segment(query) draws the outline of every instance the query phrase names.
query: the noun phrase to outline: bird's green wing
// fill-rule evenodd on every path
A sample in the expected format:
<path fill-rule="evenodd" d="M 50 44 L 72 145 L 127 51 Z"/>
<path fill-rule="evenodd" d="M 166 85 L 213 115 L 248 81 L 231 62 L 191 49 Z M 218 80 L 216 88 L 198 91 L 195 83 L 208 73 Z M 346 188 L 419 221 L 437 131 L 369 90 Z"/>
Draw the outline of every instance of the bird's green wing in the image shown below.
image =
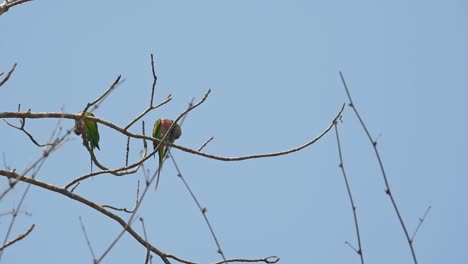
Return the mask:
<path fill-rule="evenodd" d="M 93 149 L 96 148 L 100 150 L 99 145 L 99 140 L 100 138 L 97 124 L 95 121 L 89 120 L 85 120 L 85 132 L 89 142 L 91 150 L 95 150 Z M 88 116 L 94 117 L 95 116 L 91 113 L 86 112 L 85 115 Z"/>
<path fill-rule="evenodd" d="M 158 119 L 154 124 L 153 128 L 153 132 L 152 136 L 155 138 L 162 138 L 158 135 L 160 134 L 161 123 L 161 119 Z M 153 142 L 153 146 L 155 150 L 158 145 L 158 142 Z"/>
<path fill-rule="evenodd" d="M 157 119 L 153 127 L 153 137 L 159 139 L 161 139 L 164 135 L 163 130 L 161 124 L 161 119 Z M 159 164 L 163 163 L 162 162 L 164 151 L 164 143 L 158 144 L 160 143 L 158 142 L 153 142 L 153 146 L 155 150 L 159 144 L 160 145 L 158 152 L 159 158 Z"/>

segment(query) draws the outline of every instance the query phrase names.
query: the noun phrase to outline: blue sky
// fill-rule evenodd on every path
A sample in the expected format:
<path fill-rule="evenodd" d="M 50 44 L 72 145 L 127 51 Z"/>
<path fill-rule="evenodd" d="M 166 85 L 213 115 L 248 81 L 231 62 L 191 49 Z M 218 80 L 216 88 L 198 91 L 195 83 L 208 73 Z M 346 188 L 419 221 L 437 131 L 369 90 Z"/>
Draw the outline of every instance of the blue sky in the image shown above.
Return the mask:
<path fill-rule="evenodd" d="M 318 135 L 330 122 L 346 98 L 338 72 L 343 72 L 356 104 L 378 144 L 393 192 L 408 228 L 412 233 L 428 205 L 432 208 L 414 243 L 419 263 L 467 263 L 466 238 L 468 234 L 467 190 L 468 184 L 466 163 L 468 143 L 467 99 L 468 75 L 468 4 L 464 1 L 325 1 L 141 1 L 137 4 L 126 1 L 100 1 L 94 2 L 37 0 L 14 8 L 1 16 L 0 72 L 6 72 L 16 62 L 18 67 L 10 81 L 0 88 L 1 112 L 16 111 L 18 104 L 35 112 L 56 111 L 77 112 L 103 92 L 120 73 L 126 81 L 95 111 L 95 115 L 123 126 L 148 106 L 151 84 L 150 54 L 154 53 L 158 79 L 156 102 L 172 94 L 171 103 L 145 117 L 148 132 L 157 117 L 175 118 L 193 98 L 200 99 L 209 88 L 213 89 L 207 102 L 191 113 L 184 124 L 182 137 L 176 143 L 195 149 L 213 135 L 215 139 L 205 148 L 206 152 L 228 157 L 283 150 L 297 146 Z M 240 162 L 220 162 L 174 150 L 174 154 L 184 175 L 204 205 L 227 257 L 256 258 L 278 255 L 283 263 L 359 263 L 359 258 L 344 242 L 356 243 L 352 213 L 340 170 L 335 137 L 332 132 L 311 147 L 288 156 Z M 33 223 L 37 226 L 29 237 L 5 251 L 2 263 L 86 263 L 92 260 L 80 228 L 79 217 L 84 221 L 96 254 L 100 255 L 120 230 L 120 226 L 89 208 L 56 194 L 32 187 L 22 208 L 33 215 L 20 215 L 13 229 L 13 235 L 21 234 Z M 411 263 L 410 251 L 384 189 L 384 184 L 372 149 L 350 108 L 346 108 L 340 126 L 344 160 L 357 208 L 365 261 L 369 263 Z M 158 191 L 147 196 L 139 213 L 144 218 L 150 241 L 164 251 L 201 263 L 219 261 L 215 245 L 201 216 L 176 174 L 172 164 L 166 163 Z M 89 171 L 89 155 L 75 137 L 47 160 L 38 179 L 60 186 Z M 76 192 L 100 203 L 130 208 L 133 204 L 137 179 L 143 179 L 142 172 L 126 177 L 100 176 L 82 183 Z M 42 152 L 20 133 L 2 123 L 0 148 L 9 166 L 20 170 L 38 158 Z M 102 126 L 99 159 L 108 166 L 120 166 L 124 160 L 126 138 Z M 145 250 L 127 234 L 106 259 L 104 263 L 144 263 Z M 26 125 L 40 141 L 46 141 L 56 121 L 32 120 Z M 24 189 L 23 184 L 1 203 L 1 212 L 9 211 L 16 205 Z M 4 215 L 0 220 L 0 234 L 4 234 L 10 218 Z M 158 164 L 155 158 L 145 166 L 153 171 Z M 74 124 L 66 119 L 62 124 L 65 130 Z M 137 158 L 140 144 L 136 142 L 133 159 Z"/>

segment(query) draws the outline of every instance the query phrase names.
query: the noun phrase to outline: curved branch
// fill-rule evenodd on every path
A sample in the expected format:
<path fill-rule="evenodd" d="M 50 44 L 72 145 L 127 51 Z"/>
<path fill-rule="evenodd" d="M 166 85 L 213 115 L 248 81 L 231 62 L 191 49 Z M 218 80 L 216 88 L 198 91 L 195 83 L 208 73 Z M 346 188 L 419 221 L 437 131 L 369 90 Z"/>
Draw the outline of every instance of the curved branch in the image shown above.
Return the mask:
<path fill-rule="evenodd" d="M 33 1 L 31 0 L 19 0 L 7 1 L 5 0 L 4 2 L 0 4 L 0 15 L 7 12 L 9 9 L 10 8 L 16 5 L 18 5 L 26 2 Z"/>
<path fill-rule="evenodd" d="M 121 218 L 107 210 L 95 203 L 83 197 L 66 190 L 50 184 L 34 179 L 27 177 L 22 176 L 14 172 L 10 171 L 0 170 L 0 174 L 10 179 L 14 179 L 34 185 L 63 195 L 71 199 L 75 200 L 92 208 L 112 219 L 118 223 L 137 241 L 146 248 L 149 248 L 152 252 L 156 254 L 167 264 L 169 264 L 167 257 L 168 255 L 149 243 L 144 239 L 130 226 Z"/>
<path fill-rule="evenodd" d="M 251 159 L 281 156 L 299 151 L 315 143 L 332 129 L 335 121 L 338 120 L 344 110 L 345 104 L 343 104 L 338 112 L 329 125 L 320 135 L 300 146 L 287 150 L 277 152 L 234 157 L 224 157 L 202 152 L 175 144 L 166 143 L 169 145 L 182 151 L 209 158 L 222 161 L 239 161 Z M 80 115 L 54 112 L 48 113 L 17 112 L 16 112 L 4 112 L 0 114 L 0 118 L 31 118 L 35 119 L 46 118 L 61 118 L 77 120 L 82 116 Z M 143 135 L 131 133 L 116 125 L 108 121 L 94 117 L 84 117 L 87 119 L 95 121 L 119 132 L 125 135 L 133 138 L 142 139 L 158 143 L 161 141 L 155 138 Z M 147 158 L 151 157 L 156 152 L 154 151 L 148 154 Z M 123 171 L 123 168 L 119 169 Z"/>
<path fill-rule="evenodd" d="M 16 238 L 6 243 L 1 247 L 0 246 L 0 251 L 2 251 L 6 248 L 21 240 L 30 234 L 33 230 L 35 226 L 35 224 L 33 224 L 27 231 L 20 235 Z"/>

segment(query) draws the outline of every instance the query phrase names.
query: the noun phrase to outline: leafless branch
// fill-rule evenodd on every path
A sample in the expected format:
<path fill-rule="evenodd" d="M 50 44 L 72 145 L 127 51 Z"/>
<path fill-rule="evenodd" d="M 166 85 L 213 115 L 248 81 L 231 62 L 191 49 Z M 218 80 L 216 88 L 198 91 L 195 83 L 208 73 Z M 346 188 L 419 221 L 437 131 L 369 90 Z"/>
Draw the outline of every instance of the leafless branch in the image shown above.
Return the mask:
<path fill-rule="evenodd" d="M 133 213 L 138 205 L 139 201 L 139 182 L 138 180 L 137 187 L 136 196 L 135 205 L 133 209 L 129 210 L 126 208 L 118 208 L 108 205 L 102 205 L 102 207 L 107 208 L 109 208 L 118 211 L 122 211 L 128 213 Z"/>
<path fill-rule="evenodd" d="M 34 144 L 39 147 L 43 147 L 52 145 L 54 143 L 48 143 L 42 144 L 38 143 L 30 133 L 24 128 L 26 121 L 25 117 L 20 120 L 20 126 L 16 126 L 12 124 L 5 119 L 2 120 L 8 125 L 25 133 L 33 143 Z"/>
<path fill-rule="evenodd" d="M 46 146 L 40 158 L 30 166 L 24 170 L 22 174 L 18 174 L 14 171 L 10 171 L 10 173 L 13 173 L 19 177 L 9 177 L 10 180 L 13 180 L 13 182 L 10 181 L 10 191 L 16 183 L 20 180 L 21 175 L 25 175 L 31 172 L 31 179 L 35 180 L 34 179 L 40 170 L 42 166 L 51 153 L 60 147 L 68 135 L 66 134 L 60 138 L 56 138 L 53 145 Z M 18 214 L 22 205 L 29 191 L 31 185 L 27 185 L 21 197 L 13 214 L 5 236 L 3 244 L 6 244 Z M 0 251 L 0 261 L 1 259 L 4 251 Z M 55 135 L 55 130 L 51 136 L 50 141 Z M 4 192 L 3 195 L 4 195 L 8 192 Z"/>
<path fill-rule="evenodd" d="M 3 79 L 4 80 L 0 80 L 0 87 L 5 83 L 8 81 L 15 69 L 17 65 L 16 63 L 15 63 L 7 74 Z M 7 3 L 6 1 L 1 4 L 0 5 L 0 16 L 2 13 L 2 5 L 6 3 L 8 4 L 8 1 Z M 0 76 L 4 74 L 3 73 L 0 75 Z M 3 11 L 6 12 L 6 11 L 7 10 Z M 7 9 L 8 11 L 8 6 Z"/>
<path fill-rule="evenodd" d="M 205 148 L 207 144 L 211 142 L 214 138 L 213 136 L 209 139 L 203 144 L 202 145 L 198 150 L 199 152 L 204 148 Z"/>
<path fill-rule="evenodd" d="M 364 123 L 353 102 L 350 95 L 349 90 L 346 83 L 342 73 L 340 72 L 340 76 L 344 87 L 348 96 L 349 101 L 349 105 L 353 110 L 360 123 L 373 147 L 376 156 L 379 164 L 380 168 L 385 184 L 386 189 L 385 191 L 389 198 L 403 230 L 412 254 L 413 262 L 417 264 L 417 260 L 415 251 L 413 246 L 412 241 L 408 232 L 407 229 L 397 205 L 394 197 L 391 191 L 387 176 L 384 169 L 383 162 L 380 156 L 379 152 L 377 148 L 377 142 L 373 140 L 372 136 L 371 136 L 369 131 Z"/>
<path fill-rule="evenodd" d="M 0 251 L 2 251 L 2 253 L 4 249 L 8 247 L 21 240 L 27 236 L 31 233 L 35 226 L 35 224 L 33 224 L 26 232 L 20 235 L 16 238 L 6 243 L 1 247 L 0 246 Z"/>
<path fill-rule="evenodd" d="M 167 143 L 167 145 L 189 153 L 217 160 L 226 161 L 239 161 L 260 158 L 273 157 L 285 155 L 299 151 L 313 144 L 319 140 L 333 128 L 334 123 L 339 117 L 344 109 L 344 103 L 341 108 L 329 125 L 320 135 L 313 139 L 298 147 L 282 151 L 277 152 L 234 157 L 229 157 L 219 156 L 198 151 L 172 143 Z M 0 112 L 0 118 L 22 118 L 22 117 L 34 119 L 43 118 L 58 118 L 73 119 L 75 120 L 81 117 L 81 115 L 62 113 L 50 113 L 10 112 Z M 119 132 L 124 135 L 139 139 L 144 139 L 153 142 L 159 143 L 161 140 L 155 138 L 126 131 L 122 128 L 108 121 L 95 117 L 84 117 L 87 119 L 95 121 Z M 128 167 L 119 168 L 111 171 L 100 172 L 99 174 L 106 173 L 110 173 L 136 167 L 156 153 L 156 151 L 152 151 L 143 160 Z M 183 116 L 186 113 L 182 113 Z"/>
<path fill-rule="evenodd" d="M 93 249 L 91 245 L 91 243 L 88 236 L 83 222 L 81 216 L 79 218 L 81 228 L 87 243 L 87 245 L 93 258 L 93 263 L 96 263 L 96 257 Z"/>
<path fill-rule="evenodd" d="M 357 217 L 356 209 L 351 191 L 346 173 L 344 168 L 344 164 L 343 160 L 341 147 L 339 135 L 338 130 L 338 122 L 335 122 L 335 129 L 337 142 L 339 158 L 340 161 L 339 166 L 341 169 L 344 179 L 345 182 L 348 195 L 351 205 L 353 213 L 355 226 L 356 233 L 358 245 L 358 249 L 353 248 L 347 241 L 346 243 L 355 250 L 355 251 L 360 257 L 361 263 L 364 264 L 364 257 L 363 257 L 361 241 L 359 227 Z"/>
<path fill-rule="evenodd" d="M 93 106 L 93 108 L 89 111 L 91 112 L 98 108 L 100 103 L 119 85 L 124 82 L 124 80 L 120 81 L 121 77 L 121 75 L 119 75 L 116 79 L 106 91 L 100 96 L 95 100 L 90 103 L 87 104 L 87 105 L 83 110 L 82 116 L 84 116 L 84 113 L 87 112 L 90 107 Z"/>
<path fill-rule="evenodd" d="M 128 130 L 129 126 L 130 127 L 136 122 L 148 113 L 153 110 L 167 103 L 172 100 L 171 95 L 171 94 L 168 95 L 164 101 L 156 106 L 153 106 L 154 100 L 154 96 L 157 82 L 157 78 L 154 65 L 153 54 L 151 54 L 151 63 L 153 79 L 153 83 L 152 85 L 150 103 L 147 109 L 134 119 L 127 125 L 124 128 L 124 130 Z"/>
<path fill-rule="evenodd" d="M 151 259 L 152 259 L 150 252 L 151 252 L 149 247 L 148 249 L 147 247 L 147 250 L 145 260 L 145 264 L 151 263 Z M 145 226 L 143 217 L 140 217 L 140 220 L 142 224 L 142 227 L 145 240 L 148 241 L 146 230 L 146 227 Z"/>
<path fill-rule="evenodd" d="M 281 259 L 276 256 L 270 256 L 270 257 L 258 259 L 233 259 L 225 260 L 218 262 L 214 263 L 214 264 L 233 263 L 257 263 L 261 262 L 269 264 L 273 264 L 278 262 Z"/>
<path fill-rule="evenodd" d="M 150 109 L 153 106 L 154 98 L 155 91 L 157 82 L 157 78 L 155 70 L 153 55 L 152 53 L 151 55 L 151 63 L 153 79 L 152 89 L 150 101 Z M 169 95 L 168 98 L 170 97 Z"/>
<path fill-rule="evenodd" d="M 171 95 L 172 94 L 169 94 L 164 101 L 159 104 L 155 106 L 150 106 L 146 109 L 138 116 L 131 121 L 124 127 L 124 130 L 128 130 L 133 124 L 143 117 L 148 113 L 153 110 L 160 107 L 169 102 L 172 100 Z"/>
<path fill-rule="evenodd" d="M 0 213 L 0 217 L 6 216 L 9 215 L 18 214 L 22 214 L 26 216 L 31 216 L 32 214 L 26 211 L 17 211 L 14 209 L 11 210 L 3 213 Z"/>
<path fill-rule="evenodd" d="M 417 233 L 429 212 L 431 208 L 431 206 L 429 206 L 426 210 L 423 216 L 424 217 L 419 218 L 419 222 L 412 236 L 411 237 L 411 241 L 414 242 L 414 239 Z"/>
<path fill-rule="evenodd" d="M 272 264 L 276 263 L 281 259 L 276 256 L 271 256 L 269 257 L 257 259 L 240 259 L 242 258 L 230 259 L 224 260 L 213 263 L 214 264 L 236 263 L 261 263 Z M 173 259 L 181 263 L 188 264 L 198 264 L 195 262 L 189 261 L 173 255 L 167 255 L 169 259 L 170 258 Z"/>
<path fill-rule="evenodd" d="M 112 219 L 122 226 L 135 240 L 145 247 L 149 247 L 151 251 L 161 257 L 166 264 L 171 263 L 166 259 L 168 258 L 167 254 L 161 251 L 157 248 L 146 241 L 129 225 L 121 218 L 95 203 L 79 195 L 73 193 L 64 189 L 41 181 L 28 177 L 22 176 L 14 172 L 10 171 L 0 170 L 0 175 L 4 176 L 11 179 L 17 179 L 23 182 L 25 182 L 38 187 L 61 194 L 71 199 L 81 203 L 93 209 Z"/>
<path fill-rule="evenodd" d="M 128 137 L 127 138 L 126 153 L 125 166 L 128 166 L 128 161 L 130 149 L 130 139 L 132 138 Z"/>
<path fill-rule="evenodd" d="M 215 242 L 217 246 L 217 252 L 222 256 L 223 260 L 226 260 L 224 253 L 221 248 L 220 244 L 217 238 L 208 218 L 206 214 L 208 212 L 207 211 L 206 207 L 202 207 L 200 203 L 192 190 L 182 174 L 172 154 L 170 156 L 176 169 L 178 174 L 177 175 L 182 181 L 186 189 L 190 194 L 194 202 L 195 202 L 201 213 L 211 233 L 212 237 Z"/>
<path fill-rule="evenodd" d="M 359 250 L 352 245 L 347 241 L 345 241 L 346 246 L 347 245 L 354 251 L 358 254 L 359 254 Z"/>
<path fill-rule="evenodd" d="M 102 171 L 93 172 L 79 177 L 75 179 L 66 185 L 64 188 L 67 189 L 77 183 L 89 178 L 99 175 L 108 173 L 113 175 L 116 176 L 123 176 L 132 174 L 137 172 L 140 167 L 142 166 L 143 162 L 147 160 L 149 156 L 146 156 L 146 150 L 144 150 L 142 154 L 142 159 L 135 163 L 131 165 L 115 169 L 109 169 L 105 167 L 97 161 L 96 157 L 94 156 L 91 157 L 95 165 L 96 164 L 101 170 Z M 89 152 L 89 147 L 85 146 L 88 150 Z"/>

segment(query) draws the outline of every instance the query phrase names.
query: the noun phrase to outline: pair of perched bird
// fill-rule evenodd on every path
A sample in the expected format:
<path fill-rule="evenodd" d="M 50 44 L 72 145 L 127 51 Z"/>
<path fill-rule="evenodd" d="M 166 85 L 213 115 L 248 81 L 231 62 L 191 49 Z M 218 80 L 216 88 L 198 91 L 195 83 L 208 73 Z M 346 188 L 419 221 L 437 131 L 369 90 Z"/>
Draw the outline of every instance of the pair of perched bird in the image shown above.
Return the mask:
<path fill-rule="evenodd" d="M 182 132 L 180 126 L 177 124 L 172 125 L 174 121 L 167 119 L 158 119 L 154 124 L 153 128 L 153 132 L 152 136 L 157 139 L 163 139 L 163 138 L 172 126 L 172 129 L 161 144 L 157 142 L 153 142 L 154 150 L 158 149 L 159 160 L 159 164 L 161 168 L 161 166 L 165 155 L 166 147 L 164 142 L 172 143 L 181 136 Z M 91 151 L 91 155 L 94 155 L 94 149 L 96 148 L 100 150 L 99 145 L 99 138 L 100 138 L 97 124 L 95 121 L 87 119 L 80 119 L 75 122 L 74 133 L 82 136 L 84 143 L 88 145 L 88 146 Z M 88 117 L 94 117 L 94 115 L 88 111 L 83 114 Z M 81 115 L 84 113 L 81 111 L 76 114 Z M 159 171 L 162 169 L 159 167 Z"/>

